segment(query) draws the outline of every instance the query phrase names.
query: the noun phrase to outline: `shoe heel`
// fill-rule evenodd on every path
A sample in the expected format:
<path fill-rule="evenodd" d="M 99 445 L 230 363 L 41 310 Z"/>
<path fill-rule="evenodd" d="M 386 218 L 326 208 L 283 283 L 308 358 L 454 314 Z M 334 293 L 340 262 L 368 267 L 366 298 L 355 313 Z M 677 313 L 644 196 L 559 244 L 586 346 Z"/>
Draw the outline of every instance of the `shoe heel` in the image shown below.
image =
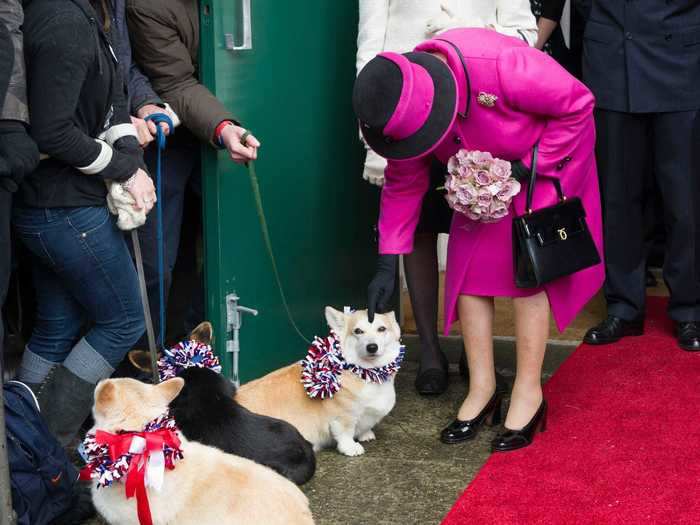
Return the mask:
<path fill-rule="evenodd" d="M 501 424 L 503 420 L 502 402 L 502 398 L 498 397 L 495 402 L 495 405 L 492 411 L 486 419 L 485 424 L 490 427 L 496 426 Z"/>
<path fill-rule="evenodd" d="M 539 425 L 539 432 L 545 432 L 547 428 L 547 408 L 545 405 L 544 413 L 543 413 L 541 421 Z"/>

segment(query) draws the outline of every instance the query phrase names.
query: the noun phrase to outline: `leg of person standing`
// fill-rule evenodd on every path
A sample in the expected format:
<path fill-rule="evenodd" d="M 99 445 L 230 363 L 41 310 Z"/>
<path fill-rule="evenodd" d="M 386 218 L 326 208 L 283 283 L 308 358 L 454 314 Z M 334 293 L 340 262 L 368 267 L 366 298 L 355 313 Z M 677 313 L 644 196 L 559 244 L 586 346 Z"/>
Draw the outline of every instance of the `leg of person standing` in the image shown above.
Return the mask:
<path fill-rule="evenodd" d="M 650 117 L 646 115 L 625 113 L 598 109 L 596 113 L 598 170 L 602 194 L 606 269 L 605 295 L 608 307 L 608 318 L 585 334 L 585 341 L 590 344 L 604 344 L 616 341 L 624 336 L 641 335 L 643 331 L 646 292 L 645 283 L 646 256 L 644 237 L 645 228 L 644 213 L 644 199 L 645 177 L 652 158 L 646 153 L 652 151 Z"/>
<path fill-rule="evenodd" d="M 697 158 L 700 141 L 699 129 L 700 111 L 657 113 L 653 118 L 654 169 L 664 204 L 664 220 L 667 230 L 664 278 L 670 292 L 669 315 L 677 324 L 680 348 L 690 351 L 700 351 L 700 331 L 698 323 L 700 319 L 700 292 L 698 250 L 700 227 L 697 221 L 698 213 L 698 169 Z"/>
<path fill-rule="evenodd" d="M 117 228 L 115 219 L 105 207 L 80 207 L 76 208 L 19 208 L 14 211 L 13 222 L 18 235 L 34 257 L 34 264 L 42 286 L 34 332 L 28 344 L 29 352 L 40 360 L 26 368 L 24 361 L 20 375 L 36 371 L 37 363 L 46 365 L 38 397 L 47 426 L 65 447 L 69 444 L 90 412 L 95 384 L 102 379 L 110 376 L 128 350 L 143 332 L 144 323 L 136 273 L 122 232 Z M 84 317 L 92 324 L 90 330 L 78 341 L 80 325 Z"/>

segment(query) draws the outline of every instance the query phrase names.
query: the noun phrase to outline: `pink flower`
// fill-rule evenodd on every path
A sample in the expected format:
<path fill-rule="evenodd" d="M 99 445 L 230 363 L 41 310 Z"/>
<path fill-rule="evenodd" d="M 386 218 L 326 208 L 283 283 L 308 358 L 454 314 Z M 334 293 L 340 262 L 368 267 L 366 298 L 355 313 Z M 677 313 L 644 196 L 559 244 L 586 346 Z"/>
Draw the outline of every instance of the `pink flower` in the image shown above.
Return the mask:
<path fill-rule="evenodd" d="M 492 162 L 494 160 L 492 155 L 488 152 L 474 151 L 470 151 L 467 157 L 470 162 L 480 168 L 487 168 Z"/>
<path fill-rule="evenodd" d="M 501 182 L 507 181 L 511 176 L 511 168 L 510 163 L 501 159 L 495 159 L 491 165 L 490 172 L 494 180 Z"/>
<path fill-rule="evenodd" d="M 513 179 L 511 180 L 507 180 L 502 184 L 500 189 L 496 196 L 498 200 L 505 203 L 509 203 L 515 195 L 516 196 L 520 191 L 521 187 L 519 182 Z"/>
<path fill-rule="evenodd" d="M 479 170 L 474 172 L 474 179 L 478 185 L 483 186 L 487 186 L 491 184 L 492 180 L 491 174 L 486 170 Z"/>
<path fill-rule="evenodd" d="M 493 200 L 489 209 L 489 215 L 492 219 L 499 220 L 505 217 L 508 213 L 508 207 L 505 203 L 498 200 Z"/>
<path fill-rule="evenodd" d="M 483 189 L 478 191 L 477 201 L 478 205 L 487 209 L 490 207 L 493 200 L 493 196 L 491 194 L 488 190 Z"/>

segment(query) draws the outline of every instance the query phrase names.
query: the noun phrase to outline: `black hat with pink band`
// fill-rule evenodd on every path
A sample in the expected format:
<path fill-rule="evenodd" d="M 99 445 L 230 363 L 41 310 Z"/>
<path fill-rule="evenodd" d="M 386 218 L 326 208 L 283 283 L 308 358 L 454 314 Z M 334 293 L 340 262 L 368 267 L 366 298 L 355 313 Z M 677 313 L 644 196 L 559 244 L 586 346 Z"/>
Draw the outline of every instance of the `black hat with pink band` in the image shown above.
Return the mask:
<path fill-rule="evenodd" d="M 402 54 L 386 52 L 376 56 L 362 69 L 356 80 L 353 93 L 353 107 L 360 124 L 361 133 L 369 146 L 382 157 L 395 160 L 407 160 L 428 154 L 436 148 L 451 129 L 457 114 L 457 86 L 455 76 L 445 63 L 431 53 L 413 52 Z"/>

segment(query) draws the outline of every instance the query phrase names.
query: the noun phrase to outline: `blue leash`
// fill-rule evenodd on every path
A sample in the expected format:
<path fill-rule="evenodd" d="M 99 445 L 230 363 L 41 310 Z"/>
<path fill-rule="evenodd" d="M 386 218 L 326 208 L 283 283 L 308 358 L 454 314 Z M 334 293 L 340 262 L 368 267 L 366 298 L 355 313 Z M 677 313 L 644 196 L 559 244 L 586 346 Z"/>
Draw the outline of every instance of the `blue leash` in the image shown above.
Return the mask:
<path fill-rule="evenodd" d="M 162 172 L 162 154 L 166 146 L 166 136 L 160 125 L 162 122 L 168 126 L 170 134 L 174 133 L 175 127 L 171 119 L 167 114 L 161 113 L 155 113 L 147 116 L 144 120 L 153 122 L 156 126 L 156 141 L 157 151 L 156 174 L 157 242 L 157 258 L 159 285 L 159 315 L 160 319 L 159 334 L 161 347 L 165 346 L 166 320 L 165 288 L 164 277 L 164 253 L 163 230 L 163 213 Z"/>

